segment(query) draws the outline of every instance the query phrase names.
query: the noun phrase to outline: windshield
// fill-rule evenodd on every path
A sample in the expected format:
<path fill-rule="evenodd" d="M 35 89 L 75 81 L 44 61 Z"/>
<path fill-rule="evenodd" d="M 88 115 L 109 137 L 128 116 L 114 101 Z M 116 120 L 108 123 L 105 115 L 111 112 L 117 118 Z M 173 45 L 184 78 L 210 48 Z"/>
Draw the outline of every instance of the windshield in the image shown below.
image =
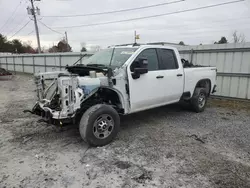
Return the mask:
<path fill-rule="evenodd" d="M 104 66 L 119 67 L 123 65 L 131 56 L 137 49 L 138 48 L 107 48 L 109 49 L 102 50 L 94 54 L 94 55 L 87 59 L 83 61 L 83 64 L 97 66 Z"/>

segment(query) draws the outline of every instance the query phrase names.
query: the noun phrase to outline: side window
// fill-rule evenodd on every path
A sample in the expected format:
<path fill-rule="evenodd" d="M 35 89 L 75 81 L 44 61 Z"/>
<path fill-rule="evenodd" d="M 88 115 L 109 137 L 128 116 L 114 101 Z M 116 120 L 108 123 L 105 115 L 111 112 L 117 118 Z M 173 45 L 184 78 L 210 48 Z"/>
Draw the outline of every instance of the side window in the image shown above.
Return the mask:
<path fill-rule="evenodd" d="M 135 59 L 138 60 L 140 58 L 147 58 L 148 62 L 148 71 L 152 71 L 160 69 L 159 68 L 158 58 L 157 56 L 156 49 L 147 49 L 143 51 L 138 55 L 139 56 Z"/>
<path fill-rule="evenodd" d="M 160 64 L 160 69 L 163 70 L 174 69 L 178 69 L 178 63 L 176 58 L 175 53 L 173 50 L 165 49 L 159 49 L 159 54 L 161 59 Z"/>

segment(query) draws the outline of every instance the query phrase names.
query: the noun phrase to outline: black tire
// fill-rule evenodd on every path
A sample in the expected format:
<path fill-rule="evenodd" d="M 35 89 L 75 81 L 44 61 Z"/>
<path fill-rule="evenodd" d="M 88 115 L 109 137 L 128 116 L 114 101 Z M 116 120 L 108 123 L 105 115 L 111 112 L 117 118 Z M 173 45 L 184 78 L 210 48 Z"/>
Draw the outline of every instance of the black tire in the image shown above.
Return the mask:
<path fill-rule="evenodd" d="M 83 115 L 80 121 L 79 128 L 80 134 L 84 141 L 88 143 L 89 145 L 94 146 L 103 146 L 109 144 L 116 136 L 120 128 L 120 118 L 116 110 L 112 107 L 108 105 L 101 104 L 97 104 L 89 108 Z M 106 130 L 102 130 L 105 129 L 106 127 Z"/>
<path fill-rule="evenodd" d="M 192 109 L 196 112 L 199 113 L 199 112 L 203 112 L 206 106 L 208 97 L 207 94 L 206 89 L 204 88 L 196 88 L 190 102 L 191 102 Z M 201 99 L 203 98 L 203 100 L 201 103 Z"/>

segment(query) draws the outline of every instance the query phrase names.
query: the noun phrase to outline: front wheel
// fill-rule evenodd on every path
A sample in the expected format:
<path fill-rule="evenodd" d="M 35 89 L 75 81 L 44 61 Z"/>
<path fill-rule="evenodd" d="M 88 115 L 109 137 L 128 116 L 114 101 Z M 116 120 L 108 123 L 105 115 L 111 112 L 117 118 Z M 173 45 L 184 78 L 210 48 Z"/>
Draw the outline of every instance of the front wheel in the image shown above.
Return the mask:
<path fill-rule="evenodd" d="M 120 126 L 120 118 L 116 110 L 112 107 L 108 105 L 100 104 L 98 104 L 91 107 L 84 113 L 82 117 L 79 125 L 79 129 L 81 136 L 89 145 L 94 146 L 103 146 L 111 142 L 116 136 L 119 130 Z"/>
<path fill-rule="evenodd" d="M 191 105 L 194 111 L 198 113 L 201 112 L 203 112 L 206 106 L 207 102 L 207 93 L 205 88 L 196 88 L 194 92 L 193 96 L 191 100 Z"/>

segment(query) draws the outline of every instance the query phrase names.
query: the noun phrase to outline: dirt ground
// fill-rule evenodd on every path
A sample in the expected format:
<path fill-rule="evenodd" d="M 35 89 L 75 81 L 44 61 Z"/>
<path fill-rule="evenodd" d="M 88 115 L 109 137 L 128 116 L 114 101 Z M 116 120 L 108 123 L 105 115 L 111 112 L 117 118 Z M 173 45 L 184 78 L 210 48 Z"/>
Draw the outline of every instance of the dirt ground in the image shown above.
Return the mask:
<path fill-rule="evenodd" d="M 104 188 L 121 187 L 125 188 L 134 187 L 186 187 L 190 188 L 233 187 L 250 188 L 250 105 L 244 102 L 240 103 L 211 100 L 209 105 L 205 112 L 199 114 L 192 112 L 184 105 L 172 105 L 143 112 L 128 116 L 122 117 L 121 130 L 115 141 L 105 147 L 91 148 L 81 139 L 77 126 L 69 126 L 61 128 L 37 122 L 39 118 L 33 115 L 22 113 L 24 109 L 31 108 L 34 102 L 35 88 L 32 78 L 24 75 L 18 75 L 11 81 L 0 81 L 0 187 L 61 187 L 95 187 Z"/>

